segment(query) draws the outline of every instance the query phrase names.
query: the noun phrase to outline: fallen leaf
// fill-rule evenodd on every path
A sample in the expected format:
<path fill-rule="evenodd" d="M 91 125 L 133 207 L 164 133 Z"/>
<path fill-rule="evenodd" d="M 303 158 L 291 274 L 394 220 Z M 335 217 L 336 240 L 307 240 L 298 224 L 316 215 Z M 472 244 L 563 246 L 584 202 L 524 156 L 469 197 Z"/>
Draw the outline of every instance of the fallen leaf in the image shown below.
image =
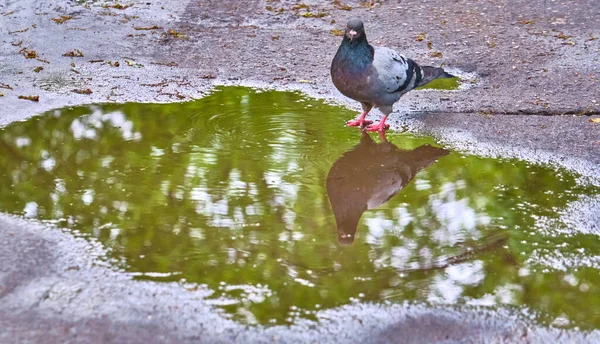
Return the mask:
<path fill-rule="evenodd" d="M 178 63 L 172 62 L 151 62 L 151 64 L 166 66 L 170 67 L 174 67 L 178 66 Z"/>
<path fill-rule="evenodd" d="M 31 101 L 38 102 L 39 100 L 39 96 L 35 95 L 37 96 L 24 96 L 20 95 L 19 97 L 18 95 L 18 99 L 30 100 Z"/>
<path fill-rule="evenodd" d="M 39 66 L 35 68 L 34 67 L 34 72 L 37 73 L 38 73 L 45 68 L 41 67 L 43 66 Z"/>
<path fill-rule="evenodd" d="M 133 6 L 135 5 L 132 3 L 128 5 L 124 5 L 117 3 L 118 4 L 110 5 L 105 5 L 102 7 L 107 8 L 112 8 L 120 10 L 123 10 Z"/>
<path fill-rule="evenodd" d="M 600 123 L 600 117 L 598 118 L 594 118 L 589 120 L 589 122 L 596 123 Z"/>
<path fill-rule="evenodd" d="M 10 31 L 9 30 L 8 34 L 19 33 L 25 32 L 29 30 L 29 27 L 26 28 L 21 30 L 13 31 L 12 32 Z"/>
<path fill-rule="evenodd" d="M 84 56 L 82 52 L 80 50 L 76 49 L 74 49 L 74 50 L 66 52 L 61 56 L 68 57 L 82 57 Z"/>
<path fill-rule="evenodd" d="M 419 42 L 424 40 L 426 37 L 426 33 L 424 32 L 419 33 L 416 37 L 415 40 Z"/>
<path fill-rule="evenodd" d="M 134 62 L 127 60 L 125 60 L 126 64 L 129 66 L 136 68 L 142 68 L 143 66 L 142 64 Z"/>
<path fill-rule="evenodd" d="M 73 89 L 72 92 L 80 94 L 89 95 L 92 93 L 91 89 L 87 88 L 88 89 Z"/>
<path fill-rule="evenodd" d="M 90 63 L 96 63 L 103 62 L 105 61 L 100 59 L 98 60 L 89 60 Z"/>
<path fill-rule="evenodd" d="M 430 57 L 438 58 L 442 58 L 443 56 L 442 52 L 436 51 L 437 52 L 432 52 L 430 53 Z"/>
<path fill-rule="evenodd" d="M 169 83 L 167 82 L 160 82 L 162 83 L 146 84 L 140 84 L 140 86 L 151 87 L 164 87 L 169 85 Z"/>
<path fill-rule="evenodd" d="M 562 32 L 560 32 L 560 33 L 554 36 L 554 37 L 565 40 L 574 37 L 571 35 L 567 35 Z"/>
<path fill-rule="evenodd" d="M 21 53 L 27 59 L 34 59 L 38 57 L 37 52 L 33 50 L 28 50 L 27 48 L 23 48 L 18 52 Z"/>
<path fill-rule="evenodd" d="M 164 28 L 156 25 L 153 26 L 149 27 L 134 27 L 134 29 L 139 31 L 142 30 L 160 30 Z"/>
<path fill-rule="evenodd" d="M 372 8 L 375 7 L 375 1 L 373 0 L 369 1 L 361 1 L 360 4 L 362 7 Z"/>
<path fill-rule="evenodd" d="M 291 7 L 292 10 L 296 10 L 297 11 L 302 9 L 309 10 L 310 10 L 310 6 L 302 3 L 302 4 L 295 5 Z"/>
<path fill-rule="evenodd" d="M 279 13 L 283 13 L 285 11 L 284 8 L 281 8 L 277 9 L 271 6 L 266 6 L 265 9 L 269 11 Z"/>
<path fill-rule="evenodd" d="M 169 29 L 166 33 L 174 37 L 179 38 L 183 38 L 187 37 L 183 34 L 179 32 L 172 29 Z"/>
<path fill-rule="evenodd" d="M 334 0 L 332 3 L 336 8 L 342 10 L 351 11 L 352 9 L 352 7 L 348 5 L 343 5 L 340 0 Z"/>
<path fill-rule="evenodd" d="M 114 64 L 111 60 L 106 62 L 105 62 L 102 64 L 107 64 L 113 67 L 119 67 L 120 65 L 119 61 L 115 61 Z"/>
<path fill-rule="evenodd" d="M 324 12 L 312 12 L 308 11 L 301 14 L 302 17 L 309 18 L 314 18 L 312 17 L 320 18 L 324 17 L 328 15 L 328 13 Z"/>
<path fill-rule="evenodd" d="M 0 88 L 9 89 L 9 90 L 13 90 L 13 89 L 10 85 L 2 83 L 0 83 Z"/>
<path fill-rule="evenodd" d="M 62 24 L 67 21 L 73 18 L 72 16 L 68 15 L 61 15 L 60 17 L 56 18 L 51 18 L 54 22 L 58 24 Z"/>
<path fill-rule="evenodd" d="M 519 23 L 525 25 L 527 25 L 532 24 L 536 22 L 536 20 L 520 20 Z"/>
<path fill-rule="evenodd" d="M 340 29 L 332 29 L 331 32 L 334 36 L 343 36 L 345 31 Z"/>

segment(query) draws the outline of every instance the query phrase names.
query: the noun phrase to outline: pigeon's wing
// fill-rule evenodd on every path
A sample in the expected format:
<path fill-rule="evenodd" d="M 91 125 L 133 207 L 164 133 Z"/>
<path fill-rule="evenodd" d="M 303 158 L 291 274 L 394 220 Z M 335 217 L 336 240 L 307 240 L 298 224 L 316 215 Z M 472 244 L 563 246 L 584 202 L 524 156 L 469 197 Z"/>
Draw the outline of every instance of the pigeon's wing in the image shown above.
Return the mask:
<path fill-rule="evenodd" d="M 414 88 L 423 78 L 423 70 L 416 62 L 403 56 L 395 51 L 391 49 L 383 47 L 374 47 L 374 57 L 373 64 L 378 73 L 378 77 L 385 86 L 387 93 L 404 93 Z"/>
<path fill-rule="evenodd" d="M 371 177 L 375 179 L 376 183 L 372 184 L 369 190 L 369 198 L 367 204 L 367 209 L 374 209 L 387 202 L 407 185 L 414 177 L 409 167 L 405 165 L 404 166 L 388 167 L 379 171 L 372 171 L 376 173 Z"/>

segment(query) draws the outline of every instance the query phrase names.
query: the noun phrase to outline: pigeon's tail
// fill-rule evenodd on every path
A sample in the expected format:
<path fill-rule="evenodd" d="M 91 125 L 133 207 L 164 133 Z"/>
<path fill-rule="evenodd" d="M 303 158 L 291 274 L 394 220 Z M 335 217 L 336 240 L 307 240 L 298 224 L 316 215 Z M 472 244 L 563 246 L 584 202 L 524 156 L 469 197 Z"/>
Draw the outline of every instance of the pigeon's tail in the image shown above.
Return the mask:
<path fill-rule="evenodd" d="M 455 76 L 448 73 L 442 68 L 438 67 L 426 66 L 422 66 L 421 68 L 423 72 L 423 77 L 421 81 L 419 82 L 418 86 L 423 86 L 432 81 L 435 79 L 442 78 L 454 78 Z"/>
<path fill-rule="evenodd" d="M 442 148 L 430 146 L 429 144 L 424 144 L 411 151 L 407 154 L 411 157 L 407 159 L 411 162 L 411 168 L 414 174 L 423 169 L 433 164 L 440 158 L 450 153 L 450 151 Z"/>

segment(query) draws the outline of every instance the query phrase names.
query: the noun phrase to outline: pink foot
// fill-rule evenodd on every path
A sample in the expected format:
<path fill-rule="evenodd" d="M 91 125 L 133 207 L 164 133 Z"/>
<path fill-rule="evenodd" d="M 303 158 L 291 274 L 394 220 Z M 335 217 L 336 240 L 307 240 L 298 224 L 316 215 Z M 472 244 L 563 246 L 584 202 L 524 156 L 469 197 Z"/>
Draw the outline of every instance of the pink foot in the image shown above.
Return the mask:
<path fill-rule="evenodd" d="M 366 131 L 375 132 L 373 131 L 385 132 L 383 131 L 389 129 L 389 125 L 384 123 L 383 121 L 379 122 L 380 123 L 369 125 L 366 129 Z"/>
<path fill-rule="evenodd" d="M 365 125 L 371 124 L 372 122 L 373 121 L 364 119 L 361 123 L 360 119 L 357 120 L 352 120 L 347 122 L 347 126 L 358 126 L 362 127 Z"/>

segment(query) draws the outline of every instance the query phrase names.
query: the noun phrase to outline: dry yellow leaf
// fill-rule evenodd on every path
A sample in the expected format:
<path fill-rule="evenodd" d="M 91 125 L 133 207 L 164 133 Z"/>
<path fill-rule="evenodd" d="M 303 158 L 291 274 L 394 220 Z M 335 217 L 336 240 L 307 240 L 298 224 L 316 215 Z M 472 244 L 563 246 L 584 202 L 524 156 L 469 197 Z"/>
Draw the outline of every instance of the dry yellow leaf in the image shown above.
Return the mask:
<path fill-rule="evenodd" d="M 51 18 L 51 20 L 52 20 L 58 24 L 62 24 L 67 21 L 73 18 L 72 16 L 68 15 L 61 15 L 60 17 L 56 18 Z"/>
<path fill-rule="evenodd" d="M 332 29 L 331 32 L 334 36 L 343 36 L 344 34 L 344 30 L 338 29 Z"/>

